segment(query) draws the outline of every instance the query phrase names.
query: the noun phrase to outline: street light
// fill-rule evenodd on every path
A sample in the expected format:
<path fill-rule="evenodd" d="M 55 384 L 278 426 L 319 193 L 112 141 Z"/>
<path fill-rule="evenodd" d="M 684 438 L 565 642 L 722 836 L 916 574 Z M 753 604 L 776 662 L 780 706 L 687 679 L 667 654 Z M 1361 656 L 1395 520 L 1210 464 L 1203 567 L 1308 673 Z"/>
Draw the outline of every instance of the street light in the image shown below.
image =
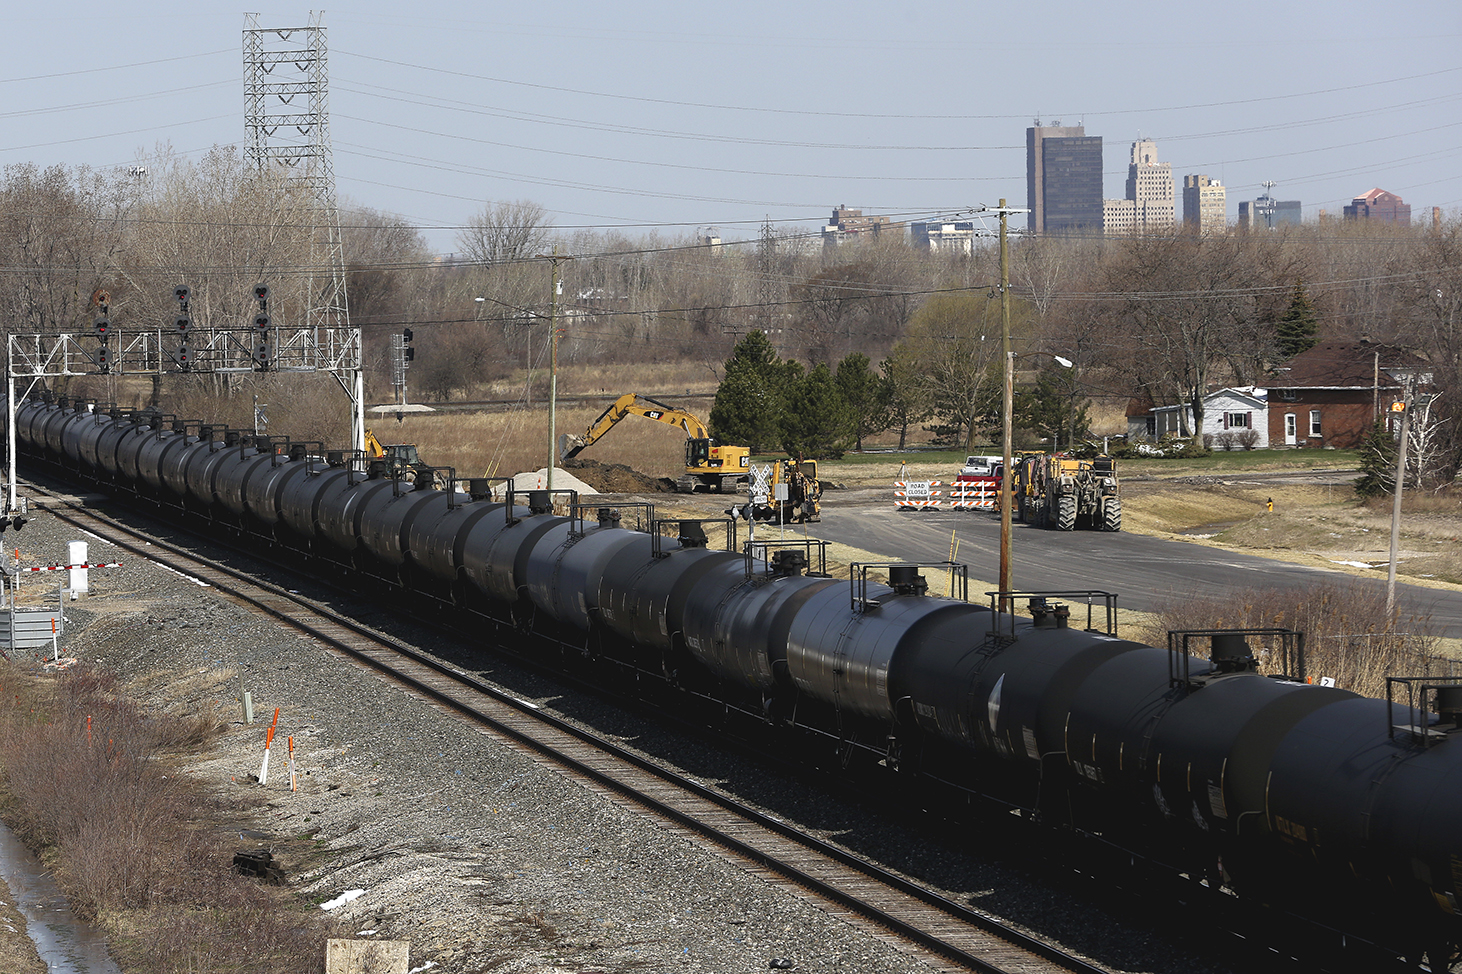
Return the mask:
<path fill-rule="evenodd" d="M 999 609 L 1003 612 L 1011 610 L 1007 593 L 1012 591 L 1010 556 L 1013 488 L 1012 465 L 1013 393 L 1014 364 L 1017 358 L 1024 358 L 1039 355 L 1048 355 L 1064 368 L 1073 368 L 1073 362 L 1061 356 L 1039 351 L 1022 353 L 1007 351 L 1005 356 L 1004 379 L 1002 454 L 1003 466 L 999 501 L 1000 515 Z"/>

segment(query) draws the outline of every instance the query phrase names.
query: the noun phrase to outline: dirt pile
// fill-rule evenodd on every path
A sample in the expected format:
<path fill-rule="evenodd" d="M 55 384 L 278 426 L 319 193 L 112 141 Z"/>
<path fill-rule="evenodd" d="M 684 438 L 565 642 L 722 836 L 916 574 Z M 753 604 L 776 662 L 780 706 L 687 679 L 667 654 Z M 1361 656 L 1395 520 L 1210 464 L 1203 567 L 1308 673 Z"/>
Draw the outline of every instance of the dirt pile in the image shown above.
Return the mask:
<path fill-rule="evenodd" d="M 675 481 L 671 478 L 645 475 L 623 464 L 606 464 L 598 461 L 575 458 L 564 462 L 563 467 L 602 493 L 615 494 L 671 493 L 675 491 Z"/>

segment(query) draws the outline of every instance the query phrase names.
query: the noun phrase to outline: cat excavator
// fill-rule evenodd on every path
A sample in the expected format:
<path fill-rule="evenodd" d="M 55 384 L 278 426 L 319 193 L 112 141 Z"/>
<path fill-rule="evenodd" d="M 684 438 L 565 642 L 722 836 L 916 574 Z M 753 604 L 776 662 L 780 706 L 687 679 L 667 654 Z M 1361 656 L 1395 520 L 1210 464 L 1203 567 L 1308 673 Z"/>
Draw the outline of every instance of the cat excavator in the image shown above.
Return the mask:
<path fill-rule="evenodd" d="M 614 402 L 578 436 L 562 434 L 559 441 L 560 458 L 567 461 L 600 439 L 624 418 L 633 415 L 679 427 L 687 433 L 684 471 L 677 479 L 677 490 L 686 493 L 702 491 L 717 492 L 736 492 L 749 478 L 750 450 L 742 446 L 721 445 L 711 438 L 703 421 L 686 411 L 635 393 L 627 393 Z"/>

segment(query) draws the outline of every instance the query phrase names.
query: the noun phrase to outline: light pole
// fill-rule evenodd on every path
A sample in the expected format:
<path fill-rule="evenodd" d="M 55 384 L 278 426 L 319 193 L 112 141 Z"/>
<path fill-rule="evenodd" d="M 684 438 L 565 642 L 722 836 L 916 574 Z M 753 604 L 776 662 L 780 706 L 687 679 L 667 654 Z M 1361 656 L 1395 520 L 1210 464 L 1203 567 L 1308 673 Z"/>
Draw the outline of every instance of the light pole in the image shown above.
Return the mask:
<path fill-rule="evenodd" d="M 1003 336 L 1003 343 L 1006 347 L 1004 358 L 1004 382 L 1002 455 L 1003 461 L 999 503 L 1000 511 L 999 608 L 1003 612 L 1012 610 L 1006 593 L 1012 591 L 1011 570 L 1011 532 L 1013 487 L 1012 454 L 1013 396 L 1014 364 L 1017 358 L 1048 355 L 1064 368 L 1073 368 L 1073 361 L 1052 353 L 1036 351 L 1017 354 L 1008 350 L 1008 329 Z"/>

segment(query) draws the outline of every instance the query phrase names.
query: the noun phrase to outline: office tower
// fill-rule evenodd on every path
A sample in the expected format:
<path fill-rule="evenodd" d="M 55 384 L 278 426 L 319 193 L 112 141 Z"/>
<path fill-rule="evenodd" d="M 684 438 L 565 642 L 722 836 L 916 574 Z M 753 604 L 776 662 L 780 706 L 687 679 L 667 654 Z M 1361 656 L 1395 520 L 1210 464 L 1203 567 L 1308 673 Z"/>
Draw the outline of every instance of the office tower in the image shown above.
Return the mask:
<path fill-rule="evenodd" d="M 1367 219 L 1409 226 L 1411 207 L 1395 194 L 1375 188 L 1365 194 L 1354 198 L 1351 204 L 1344 208 L 1344 218 L 1349 219 Z"/>
<path fill-rule="evenodd" d="M 1082 230 L 1100 232 L 1102 221 L 1102 139 L 1098 136 L 1085 136 L 1084 126 L 1043 126 L 1038 123 L 1027 130 L 1027 179 L 1029 215 L 1028 228 L 1037 233 L 1068 232 Z"/>
<path fill-rule="evenodd" d="M 1183 199 L 1184 203 L 1184 221 L 1187 226 L 1201 235 L 1220 233 L 1226 229 L 1226 194 L 1222 183 L 1204 174 L 1192 174 L 1184 177 Z"/>
<path fill-rule="evenodd" d="M 1170 233 L 1175 226 L 1174 183 L 1170 164 L 1158 162 L 1155 143 L 1150 140 L 1139 140 L 1132 143 L 1125 200 L 1103 200 L 1104 231 L 1108 234 L 1127 234 Z"/>

